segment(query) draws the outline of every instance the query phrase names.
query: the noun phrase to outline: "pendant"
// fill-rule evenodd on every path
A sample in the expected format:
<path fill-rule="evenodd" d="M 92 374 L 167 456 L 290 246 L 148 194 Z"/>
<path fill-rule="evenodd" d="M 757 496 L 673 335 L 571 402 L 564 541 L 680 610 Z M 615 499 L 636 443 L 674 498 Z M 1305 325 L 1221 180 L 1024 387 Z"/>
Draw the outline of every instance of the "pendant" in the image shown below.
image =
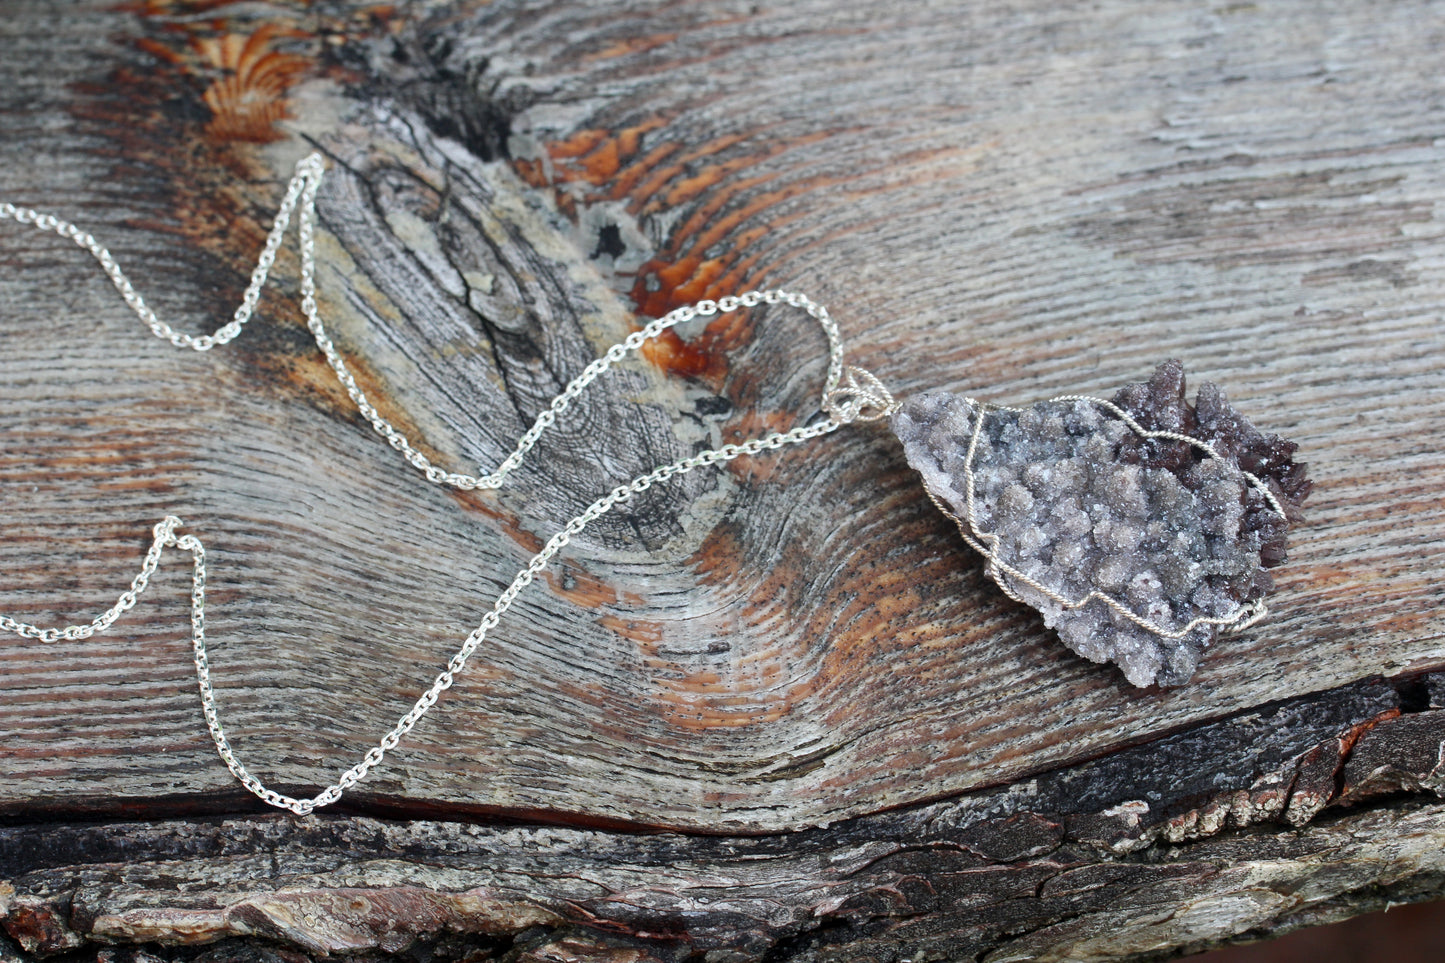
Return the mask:
<path fill-rule="evenodd" d="M 1127 386 L 1111 401 L 1069 395 L 1022 409 L 988 404 L 947 392 L 928 392 L 900 405 L 875 375 L 845 363 L 842 337 L 827 309 L 800 293 L 769 288 L 679 307 L 626 336 L 574 377 L 492 472 L 474 475 L 438 467 L 371 404 L 326 332 L 315 301 L 315 200 L 325 166 L 317 153 L 299 161 L 240 309 L 211 335 L 190 336 L 165 324 L 145 305 L 111 255 L 94 236 L 54 216 L 0 201 L 0 217 L 68 237 L 92 254 L 150 332 L 178 347 L 207 351 L 240 336 L 292 213 L 299 217 L 302 312 L 319 349 L 365 421 L 429 482 L 466 491 L 498 489 L 573 401 L 609 367 L 677 323 L 764 304 L 788 304 L 817 320 L 828 341 L 828 366 L 820 403 L 826 417 L 661 464 L 602 495 L 549 539 L 515 577 L 414 704 L 354 765 L 313 796 L 297 798 L 270 789 L 242 764 L 231 747 L 214 698 L 205 631 L 206 554 L 201 540 L 172 515 L 158 524 L 140 572 L 114 607 L 87 623 L 47 629 L 0 613 L 0 631 L 42 642 L 81 641 L 107 629 L 137 601 L 168 547 L 192 554 L 192 651 L 206 727 L 223 762 L 244 787 L 268 804 L 305 816 L 333 802 L 371 773 L 436 704 L 526 587 L 588 524 L 659 482 L 699 469 L 820 438 L 848 424 L 888 419 L 932 499 L 986 561 L 986 572 L 1009 596 L 1035 607 L 1071 649 L 1095 661 L 1114 661 L 1135 686 L 1183 684 L 1192 675 L 1203 649 L 1220 631 L 1239 630 L 1264 616 L 1263 597 L 1272 584 L 1265 569 L 1284 561 L 1286 533 L 1311 485 L 1290 441 L 1260 433 L 1208 383 L 1193 407 L 1185 402 L 1182 366 L 1168 361 L 1148 383 Z"/>
<path fill-rule="evenodd" d="M 930 497 L 986 561 L 986 572 L 1007 595 L 1038 610 L 1069 648 L 1094 662 L 1114 661 L 1133 685 L 1181 685 L 1191 677 L 1205 648 L 1219 633 L 1244 629 L 1266 614 L 1262 600 L 1273 584 L 1266 569 L 1286 560 L 1286 535 L 1311 487 L 1303 464 L 1294 463 L 1295 443 L 1257 431 L 1214 384 L 1204 383 L 1193 406 L 1186 401 L 1183 367 L 1168 360 L 1147 383 L 1127 385 L 1110 401 L 1071 395 L 1020 408 L 992 405 L 946 391 L 922 393 L 894 407 L 890 421 L 911 466 L 919 472 Z"/>

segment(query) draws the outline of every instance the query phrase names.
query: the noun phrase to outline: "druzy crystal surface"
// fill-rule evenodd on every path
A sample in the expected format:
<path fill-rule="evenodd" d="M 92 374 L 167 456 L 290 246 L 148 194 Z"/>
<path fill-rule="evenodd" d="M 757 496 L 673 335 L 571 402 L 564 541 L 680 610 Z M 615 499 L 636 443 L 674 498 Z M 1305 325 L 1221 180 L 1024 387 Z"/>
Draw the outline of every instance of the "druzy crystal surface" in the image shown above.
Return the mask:
<path fill-rule="evenodd" d="M 1222 625 L 1241 618 L 1272 585 L 1266 568 L 1284 561 L 1288 524 L 1310 487 L 1302 466 L 1293 462 L 1294 443 L 1257 431 L 1212 384 L 1204 384 L 1193 407 L 1186 402 L 1183 367 L 1172 361 L 1161 365 L 1150 382 L 1126 386 L 1112 401 L 1146 431 L 1168 431 L 1208 442 L 1219 458 L 1188 442 L 1146 437 L 1108 407 L 1091 400 L 1056 400 L 1021 409 L 993 408 L 949 392 L 929 392 L 909 399 L 892 415 L 893 428 L 928 491 L 958 523 L 966 539 L 992 558 L 987 570 L 1006 591 L 1036 608 L 1070 648 L 1091 660 L 1116 662 L 1133 685 L 1176 685 L 1187 681 Z M 1286 513 L 1282 516 L 1240 470 L 1256 474 Z"/>

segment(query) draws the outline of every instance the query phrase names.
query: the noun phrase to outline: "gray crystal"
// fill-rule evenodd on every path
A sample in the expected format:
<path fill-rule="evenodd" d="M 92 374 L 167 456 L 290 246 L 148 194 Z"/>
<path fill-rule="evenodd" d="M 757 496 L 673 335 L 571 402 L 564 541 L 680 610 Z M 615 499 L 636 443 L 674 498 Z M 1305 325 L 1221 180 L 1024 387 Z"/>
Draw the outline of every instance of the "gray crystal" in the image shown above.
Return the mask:
<path fill-rule="evenodd" d="M 1229 619 L 1239 613 L 1241 602 L 1260 595 L 1269 580 L 1261 571 L 1261 533 L 1245 523 L 1246 507 L 1258 499 L 1232 462 L 1194 455 L 1187 445 L 1160 441 L 1185 452 L 1170 459 L 1139 457 L 1140 437 L 1127 423 L 1094 401 L 1043 402 L 1022 410 L 986 408 L 973 460 L 974 524 L 997 538 L 995 550 L 1002 561 L 1067 599 L 1077 600 L 1099 591 L 1144 619 L 1176 632 L 1198 617 Z M 1096 662 L 1114 661 L 1133 685 L 1176 685 L 1187 681 L 1218 628 L 1205 624 L 1176 640 L 1139 626 L 1098 599 L 1072 610 L 1001 569 L 990 572 L 1005 589 L 1034 607 L 1072 650 Z M 968 521 L 966 459 L 982 405 L 945 391 L 911 397 L 892 417 L 893 428 L 928 491 L 955 517 L 968 540 L 977 542 Z"/>

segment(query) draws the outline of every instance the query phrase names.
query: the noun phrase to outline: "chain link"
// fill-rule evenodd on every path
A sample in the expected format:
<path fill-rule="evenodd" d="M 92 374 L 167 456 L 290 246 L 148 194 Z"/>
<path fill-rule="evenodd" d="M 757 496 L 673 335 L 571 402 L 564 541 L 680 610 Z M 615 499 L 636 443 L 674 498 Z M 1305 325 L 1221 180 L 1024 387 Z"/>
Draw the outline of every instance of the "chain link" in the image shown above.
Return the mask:
<path fill-rule="evenodd" d="M 139 596 L 147 587 L 158 566 L 163 548 L 179 520 L 169 516 L 155 527 L 153 544 L 146 554 L 140 571 L 133 580 L 129 589 L 122 593 L 115 605 L 86 624 L 68 626 L 62 629 L 42 628 L 0 614 L 0 630 L 43 642 L 72 641 L 86 640 L 110 627 L 121 615 L 135 606 Z"/>
<path fill-rule="evenodd" d="M 86 640 L 106 629 L 134 605 L 156 571 L 164 548 L 176 548 L 193 556 L 191 600 L 192 649 L 204 719 L 221 760 L 246 789 L 268 804 L 304 816 L 334 802 L 376 768 L 450 688 L 485 638 L 551 559 L 594 521 L 655 484 L 695 470 L 818 438 L 854 421 L 873 420 L 893 411 L 895 401 L 877 378 L 862 369 L 844 365 L 841 333 L 826 309 L 799 292 L 756 290 L 678 308 L 634 332 L 593 361 L 540 413 L 509 456 L 490 474 L 476 475 L 447 471 L 435 465 L 371 405 L 320 321 L 315 294 L 315 201 L 325 169 L 321 155 L 314 153 L 299 162 L 281 202 L 246 291 L 231 320 L 210 335 L 193 336 L 178 332 L 158 318 L 136 291 L 109 251 L 91 235 L 68 221 L 9 203 L 0 203 L 0 217 L 67 237 L 93 255 L 128 305 L 156 336 L 178 347 L 206 351 L 235 339 L 253 314 L 288 225 L 299 204 L 298 231 L 301 267 L 301 305 L 308 328 L 342 386 L 373 429 L 431 482 L 463 489 L 497 489 L 522 462 L 541 437 L 598 376 L 665 330 L 685 321 L 764 304 L 785 304 L 802 309 L 819 323 L 828 340 L 828 362 L 821 403 L 825 418 L 798 427 L 707 450 L 653 469 L 599 498 L 552 536 L 518 573 L 423 694 L 360 760 L 314 797 L 296 798 L 269 789 L 236 757 L 220 718 L 211 677 L 205 630 L 206 556 L 202 541 L 193 534 L 176 534 L 183 522 L 172 514 L 156 525 L 139 574 L 113 607 L 86 624 L 44 629 L 0 614 L 0 630 L 43 642 Z"/>

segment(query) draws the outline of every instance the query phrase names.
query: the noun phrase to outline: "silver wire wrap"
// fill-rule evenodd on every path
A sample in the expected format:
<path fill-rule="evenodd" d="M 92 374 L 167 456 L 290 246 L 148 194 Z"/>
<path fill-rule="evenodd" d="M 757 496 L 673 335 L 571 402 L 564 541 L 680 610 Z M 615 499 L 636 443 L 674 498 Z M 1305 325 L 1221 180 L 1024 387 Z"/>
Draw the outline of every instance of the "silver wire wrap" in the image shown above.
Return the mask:
<path fill-rule="evenodd" d="M 964 398 L 976 412 L 964 461 L 966 519 L 960 518 L 929 490 L 928 496 L 944 515 L 957 525 L 964 540 L 987 559 L 986 572 L 1005 594 L 1014 600 L 1033 607 L 1003 576 L 1030 587 L 1066 610 L 1077 609 L 1097 601 L 1141 628 L 1159 637 L 1174 640 L 1182 639 L 1201 626 L 1216 626 L 1223 632 L 1239 632 L 1250 628 L 1268 615 L 1267 606 L 1259 600 L 1239 604 L 1231 615 L 1195 617 L 1180 627 L 1172 628 L 1142 616 L 1106 593 L 1094 590 L 1079 598 L 1068 598 L 1005 561 L 999 551 L 1000 538 L 997 534 L 983 530 L 977 522 L 974 462 L 988 413 L 999 411 L 1022 413 L 1023 409 Z M 1209 442 L 1182 433 L 1146 429 L 1126 411 L 1110 401 L 1083 395 L 1062 395 L 1049 399 L 1049 403 L 1074 401 L 1093 404 L 1109 412 L 1142 438 L 1170 440 L 1189 444 L 1211 459 L 1230 465 Z M 1263 496 L 1272 511 L 1282 518 L 1288 517 L 1283 506 L 1264 481 L 1242 468 L 1234 467 L 1233 471 Z"/>
<path fill-rule="evenodd" d="M 860 368 L 845 365 L 841 333 L 826 309 L 802 294 L 780 290 L 758 290 L 681 307 L 635 331 L 588 365 L 538 416 L 511 453 L 494 471 L 479 476 L 439 469 L 375 409 L 357 383 L 319 318 L 315 294 L 315 199 L 325 171 L 321 154 L 312 153 L 297 164 L 244 295 L 231 320 L 207 336 L 184 335 L 159 319 L 140 296 L 108 250 L 90 233 L 65 220 L 9 203 L 0 203 L 0 217 L 69 238 L 95 258 L 125 301 L 155 335 L 177 347 L 206 351 L 234 340 L 252 316 L 297 204 L 301 305 L 310 332 L 347 394 L 379 435 L 430 482 L 466 490 L 499 488 L 569 405 L 605 370 L 677 323 L 758 305 L 783 303 L 800 308 L 817 321 L 828 339 L 828 363 L 820 405 L 827 418 L 791 429 L 720 446 L 656 468 L 606 493 L 556 533 L 516 576 L 427 689 L 387 733 L 357 762 L 317 795 L 303 800 L 268 789 L 234 754 L 219 716 L 211 681 L 205 634 L 205 547 L 195 534 L 176 534 L 183 522 L 173 514 L 157 524 L 139 574 L 113 607 L 90 622 L 61 628 L 42 628 L 0 614 L 0 630 L 43 642 L 86 639 L 109 628 L 144 592 L 167 547 L 190 552 L 193 558 L 191 602 L 192 648 L 204 719 L 221 760 L 246 789 L 268 804 L 304 816 L 337 801 L 345 791 L 364 779 L 434 706 L 518 596 L 565 546 L 593 521 L 654 484 L 701 468 L 819 438 L 850 422 L 882 419 L 896 407 L 893 397 L 876 377 Z"/>

